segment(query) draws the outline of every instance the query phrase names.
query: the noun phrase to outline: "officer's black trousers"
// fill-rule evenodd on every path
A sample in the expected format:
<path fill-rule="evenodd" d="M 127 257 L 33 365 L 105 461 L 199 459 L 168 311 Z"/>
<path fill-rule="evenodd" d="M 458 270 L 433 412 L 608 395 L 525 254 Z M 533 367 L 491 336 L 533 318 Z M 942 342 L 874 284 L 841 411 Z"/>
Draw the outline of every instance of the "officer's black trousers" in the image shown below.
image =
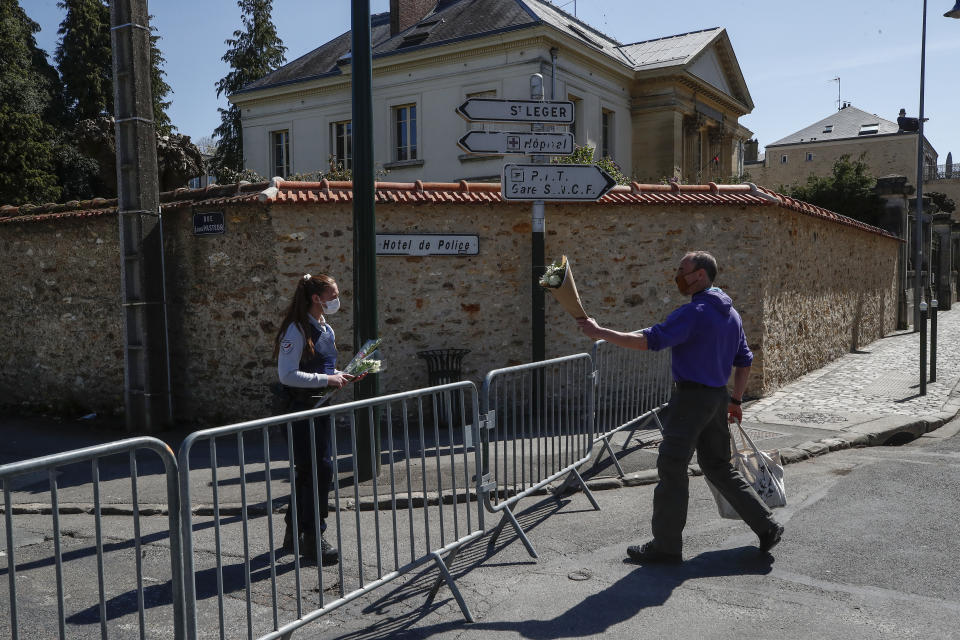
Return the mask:
<path fill-rule="evenodd" d="M 292 427 L 295 470 L 296 509 L 298 532 L 305 534 L 309 541 L 317 532 L 316 523 L 313 480 L 316 476 L 319 522 L 319 530 L 321 534 L 326 528 L 326 519 L 329 513 L 328 496 L 333 478 L 333 456 L 331 450 L 330 426 L 329 417 L 314 420 L 316 452 L 316 475 L 314 475 L 313 462 L 311 455 L 309 420 L 295 422 Z M 290 412 L 301 411 L 314 407 L 313 405 L 305 406 L 295 404 Z M 291 510 L 288 509 L 285 519 L 286 523 L 292 526 Z"/>

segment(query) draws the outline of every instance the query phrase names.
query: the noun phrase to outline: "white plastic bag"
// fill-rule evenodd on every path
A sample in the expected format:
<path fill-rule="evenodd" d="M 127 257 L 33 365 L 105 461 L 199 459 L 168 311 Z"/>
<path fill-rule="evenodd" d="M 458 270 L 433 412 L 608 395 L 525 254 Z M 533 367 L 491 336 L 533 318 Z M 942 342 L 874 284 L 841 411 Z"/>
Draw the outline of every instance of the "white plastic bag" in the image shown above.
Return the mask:
<path fill-rule="evenodd" d="M 736 422 L 736 431 L 731 424 L 730 434 L 733 452 L 731 463 L 741 473 L 748 484 L 752 486 L 764 503 L 771 508 L 786 506 L 786 499 L 783 468 L 778 450 L 764 452 L 759 450 L 740 423 Z M 716 500 L 720 516 L 729 519 L 741 519 L 738 514 L 712 483 L 706 481 Z M 742 444 L 738 445 L 734 432 L 738 433 Z"/>

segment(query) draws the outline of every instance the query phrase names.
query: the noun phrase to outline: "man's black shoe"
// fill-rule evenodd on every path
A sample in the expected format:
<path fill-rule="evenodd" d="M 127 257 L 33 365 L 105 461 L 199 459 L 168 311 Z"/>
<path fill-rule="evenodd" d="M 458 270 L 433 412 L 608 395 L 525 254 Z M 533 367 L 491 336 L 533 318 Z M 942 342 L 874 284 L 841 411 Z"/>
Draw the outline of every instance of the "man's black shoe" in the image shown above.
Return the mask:
<path fill-rule="evenodd" d="M 327 566 L 339 563 L 339 551 L 327 542 L 325 538 L 321 535 L 320 542 L 320 549 L 321 565 Z M 317 549 L 315 539 L 311 536 L 305 535 L 301 541 L 300 550 L 301 557 L 307 560 L 316 562 L 317 558 Z"/>
<path fill-rule="evenodd" d="M 759 553 L 764 554 L 769 553 L 772 548 L 778 544 L 784 531 L 784 527 L 778 523 L 774 523 L 765 533 L 759 536 Z"/>
<path fill-rule="evenodd" d="M 654 547 L 653 540 L 642 545 L 634 545 L 628 547 L 627 552 L 629 558 L 635 562 L 642 563 L 678 564 L 682 562 L 682 555 L 662 552 Z"/>

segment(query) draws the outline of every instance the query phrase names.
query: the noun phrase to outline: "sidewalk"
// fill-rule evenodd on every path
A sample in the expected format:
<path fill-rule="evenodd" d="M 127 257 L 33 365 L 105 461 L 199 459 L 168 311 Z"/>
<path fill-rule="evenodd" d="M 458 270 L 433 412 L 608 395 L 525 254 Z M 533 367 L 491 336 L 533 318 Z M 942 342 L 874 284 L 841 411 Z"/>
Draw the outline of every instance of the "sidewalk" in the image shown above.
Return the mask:
<path fill-rule="evenodd" d="M 937 380 L 927 384 L 927 396 L 919 396 L 919 333 L 899 332 L 870 344 L 796 380 L 768 396 L 744 405 L 744 426 L 763 449 L 779 449 L 786 464 L 841 448 L 882 444 L 893 438 L 911 438 L 935 430 L 960 412 L 960 308 L 939 314 Z M 103 424 L 99 420 L 59 421 L 37 418 L 21 419 L 4 417 L 0 419 L 0 436 L 5 444 L 0 455 L 0 464 L 129 437 L 113 424 Z M 611 442 L 625 475 L 621 479 L 608 455 L 595 444 L 593 461 L 581 471 L 592 491 L 655 483 L 658 433 L 654 430 L 616 433 Z M 15 512 L 41 512 L 49 503 L 47 474 L 41 473 L 19 478 L 13 483 Z M 143 465 L 141 471 L 141 501 L 162 511 L 166 488 L 159 465 Z M 104 474 L 104 501 L 119 515 L 129 506 L 129 480 L 118 479 L 113 491 L 109 472 Z M 61 508 L 83 509 L 90 499 L 79 481 L 61 483 Z M 225 472 L 221 506 L 229 511 L 239 504 L 239 483 Z M 273 467 L 274 500 L 289 492 L 287 472 L 282 464 Z M 176 451 L 187 432 L 168 432 L 160 436 Z M 198 488 L 210 478 L 197 478 Z M 257 466 L 248 464 L 248 472 L 257 472 Z M 374 504 L 360 504 L 362 509 L 374 508 Z M 694 463 L 690 472 L 700 473 Z"/>

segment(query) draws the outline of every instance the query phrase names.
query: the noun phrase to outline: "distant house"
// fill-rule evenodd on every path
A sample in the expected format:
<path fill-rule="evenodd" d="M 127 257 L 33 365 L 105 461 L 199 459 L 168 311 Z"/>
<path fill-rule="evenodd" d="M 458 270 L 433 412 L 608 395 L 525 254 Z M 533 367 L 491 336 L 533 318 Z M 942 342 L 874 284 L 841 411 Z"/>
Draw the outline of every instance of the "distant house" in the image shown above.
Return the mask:
<path fill-rule="evenodd" d="M 498 178 L 504 158 L 468 155 L 457 147 L 457 140 L 472 128 L 523 129 L 528 125 L 470 124 L 455 114 L 455 108 L 469 97 L 529 99 L 531 74 L 543 73 L 546 99 L 572 100 L 577 115 L 572 130 L 578 145 L 594 147 L 596 155 L 613 157 L 627 175 L 643 181 L 657 181 L 676 176 L 689 183 L 728 179 L 742 172 L 743 144 L 752 134 L 738 123 L 754 106 L 726 31 L 716 28 L 623 45 L 544 0 L 391 0 L 389 12 L 372 16 L 375 161 L 396 180 L 481 180 Z M 348 31 L 230 96 L 230 100 L 241 108 L 246 166 L 267 177 L 326 170 L 332 161 L 346 168 L 352 167 L 351 35 Z"/>
<path fill-rule="evenodd" d="M 774 188 L 804 183 L 810 175 L 826 176 L 831 174 L 834 162 L 843 155 L 849 155 L 853 161 L 863 155 L 872 175 L 878 177 L 890 175 L 906 176 L 910 185 L 916 184 L 917 164 L 917 131 L 903 131 L 898 124 L 845 103 L 841 109 L 814 123 L 766 146 L 766 152 L 762 161 L 749 155 L 744 167 L 753 181 Z M 936 171 L 938 154 L 925 137 L 924 142 L 924 165 L 927 172 Z"/>

